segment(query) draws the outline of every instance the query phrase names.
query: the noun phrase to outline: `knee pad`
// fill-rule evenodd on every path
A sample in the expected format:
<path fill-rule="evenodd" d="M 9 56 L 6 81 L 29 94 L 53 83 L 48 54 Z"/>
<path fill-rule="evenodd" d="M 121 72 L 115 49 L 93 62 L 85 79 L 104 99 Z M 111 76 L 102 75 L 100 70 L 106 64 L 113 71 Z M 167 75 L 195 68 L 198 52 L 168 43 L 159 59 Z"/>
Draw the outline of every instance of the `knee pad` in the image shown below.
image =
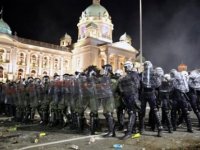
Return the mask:
<path fill-rule="evenodd" d="M 134 111 L 130 110 L 132 111 L 128 111 L 129 116 L 130 115 L 134 114 Z"/>
<path fill-rule="evenodd" d="M 159 110 L 156 108 L 154 108 L 153 111 L 156 112 Z"/>
<path fill-rule="evenodd" d="M 164 110 L 164 111 L 167 115 L 169 112 L 169 110 Z"/>
<path fill-rule="evenodd" d="M 189 115 L 190 115 L 190 111 L 187 111 L 186 114 Z"/>
<path fill-rule="evenodd" d="M 109 116 L 112 116 L 112 113 L 108 112 L 110 113 L 104 113 L 104 115 L 107 119 Z"/>
<path fill-rule="evenodd" d="M 90 115 L 90 117 L 98 117 L 98 114 L 96 113 L 91 112 Z"/>
<path fill-rule="evenodd" d="M 92 111 L 90 114 L 90 117 L 94 117 L 95 115 Z"/>

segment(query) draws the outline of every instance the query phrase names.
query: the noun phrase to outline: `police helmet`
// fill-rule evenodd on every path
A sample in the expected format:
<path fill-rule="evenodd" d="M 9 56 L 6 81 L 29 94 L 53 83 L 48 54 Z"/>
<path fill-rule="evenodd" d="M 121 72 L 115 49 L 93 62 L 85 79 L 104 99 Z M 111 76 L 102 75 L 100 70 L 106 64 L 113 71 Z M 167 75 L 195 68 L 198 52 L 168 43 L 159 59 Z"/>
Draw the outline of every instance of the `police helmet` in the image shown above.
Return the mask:
<path fill-rule="evenodd" d="M 131 71 L 133 68 L 133 63 L 130 61 L 126 61 L 124 64 L 125 71 Z"/>

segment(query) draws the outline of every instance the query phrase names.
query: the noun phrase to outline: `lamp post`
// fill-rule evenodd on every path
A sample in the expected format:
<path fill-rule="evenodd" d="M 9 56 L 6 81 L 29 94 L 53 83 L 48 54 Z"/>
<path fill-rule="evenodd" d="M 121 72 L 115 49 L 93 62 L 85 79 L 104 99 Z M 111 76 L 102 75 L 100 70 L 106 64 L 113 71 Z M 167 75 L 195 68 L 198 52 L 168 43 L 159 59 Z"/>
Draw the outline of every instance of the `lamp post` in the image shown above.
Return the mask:
<path fill-rule="evenodd" d="M 143 49 L 142 51 L 142 0 L 139 0 L 139 5 L 140 19 L 140 24 L 139 22 L 140 30 L 140 65 L 142 65 Z"/>

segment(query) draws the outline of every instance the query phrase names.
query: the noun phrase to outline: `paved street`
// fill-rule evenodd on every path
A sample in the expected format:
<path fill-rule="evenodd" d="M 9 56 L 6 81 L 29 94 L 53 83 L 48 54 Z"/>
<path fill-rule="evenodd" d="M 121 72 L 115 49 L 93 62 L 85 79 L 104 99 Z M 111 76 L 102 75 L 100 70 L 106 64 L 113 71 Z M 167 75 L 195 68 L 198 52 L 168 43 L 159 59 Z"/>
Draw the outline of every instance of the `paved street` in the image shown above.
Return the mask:
<path fill-rule="evenodd" d="M 13 122 L 8 121 L 7 118 L 1 118 L 0 125 L 0 149 L 10 150 L 14 149 L 18 149 L 42 150 L 42 149 L 49 150 L 61 150 L 72 149 L 71 147 L 75 145 L 82 150 L 114 150 L 113 145 L 116 144 L 120 144 L 123 146 L 122 150 L 130 150 L 137 149 L 135 150 L 163 149 L 161 150 L 168 149 L 189 149 L 200 149 L 200 131 L 197 125 L 196 118 L 192 115 L 193 119 L 194 133 L 190 133 L 186 132 L 185 125 L 179 127 L 175 133 L 170 134 L 165 130 L 162 138 L 157 137 L 157 132 L 150 131 L 148 125 L 146 128 L 146 132 L 138 138 L 134 139 L 129 139 L 125 141 L 119 139 L 123 136 L 122 132 L 116 132 L 117 138 L 103 138 L 102 134 L 103 132 L 99 133 L 95 136 L 91 136 L 89 135 L 89 131 L 87 127 L 83 134 L 78 134 L 74 131 L 69 131 L 68 127 L 61 129 L 56 128 L 52 129 L 39 126 L 36 121 L 32 126 L 31 124 L 27 125 L 14 125 Z M 47 134 L 39 138 L 39 134 L 44 132 Z M 89 143 L 91 137 L 96 141 Z M 101 115 L 102 119 L 102 125 L 103 123 L 103 118 Z M 106 127 L 101 130 L 106 130 Z"/>

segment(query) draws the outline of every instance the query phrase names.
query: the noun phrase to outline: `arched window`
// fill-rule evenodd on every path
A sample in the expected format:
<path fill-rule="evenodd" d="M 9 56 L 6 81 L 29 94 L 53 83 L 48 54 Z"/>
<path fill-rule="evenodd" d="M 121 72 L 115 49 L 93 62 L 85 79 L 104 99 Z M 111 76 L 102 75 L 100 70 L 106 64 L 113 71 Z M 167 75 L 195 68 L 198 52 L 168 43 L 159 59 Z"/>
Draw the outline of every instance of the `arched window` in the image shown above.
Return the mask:
<path fill-rule="evenodd" d="M 49 58 L 45 57 L 43 59 L 43 68 L 49 67 L 48 66 L 48 59 Z"/>
<path fill-rule="evenodd" d="M 35 69 L 34 71 L 33 69 L 31 72 L 31 77 L 35 77 L 36 73 Z"/>
<path fill-rule="evenodd" d="M 24 65 L 25 61 L 25 57 L 24 53 L 20 53 L 19 56 L 18 64 L 20 65 Z"/>
<path fill-rule="evenodd" d="M 57 57 L 55 60 L 54 58 L 54 68 L 57 69 L 59 68 L 58 61 Z"/>
<path fill-rule="evenodd" d="M 0 49 L 0 62 L 4 62 L 3 61 L 4 50 L 2 49 Z"/>
<path fill-rule="evenodd" d="M 23 69 L 19 69 L 18 72 L 18 79 L 21 79 L 23 76 Z"/>
<path fill-rule="evenodd" d="M 32 55 L 31 58 L 31 63 L 34 68 L 37 64 L 37 57 L 34 55 Z"/>
<path fill-rule="evenodd" d="M 47 72 L 45 70 L 43 73 L 43 76 L 47 75 Z"/>

